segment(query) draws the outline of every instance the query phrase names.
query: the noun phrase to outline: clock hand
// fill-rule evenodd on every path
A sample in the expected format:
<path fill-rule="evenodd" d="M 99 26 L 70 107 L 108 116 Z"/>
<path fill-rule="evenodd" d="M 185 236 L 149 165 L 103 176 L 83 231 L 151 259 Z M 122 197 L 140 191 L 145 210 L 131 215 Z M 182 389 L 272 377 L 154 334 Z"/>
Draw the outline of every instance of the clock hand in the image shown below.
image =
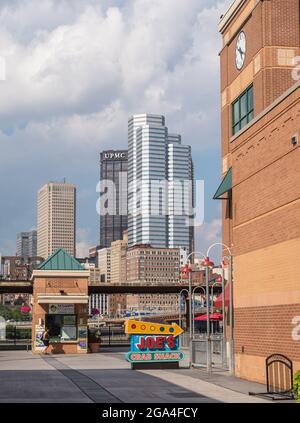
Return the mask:
<path fill-rule="evenodd" d="M 244 54 L 243 50 L 239 47 L 238 46 L 238 50 L 241 56 L 245 55 Z"/>

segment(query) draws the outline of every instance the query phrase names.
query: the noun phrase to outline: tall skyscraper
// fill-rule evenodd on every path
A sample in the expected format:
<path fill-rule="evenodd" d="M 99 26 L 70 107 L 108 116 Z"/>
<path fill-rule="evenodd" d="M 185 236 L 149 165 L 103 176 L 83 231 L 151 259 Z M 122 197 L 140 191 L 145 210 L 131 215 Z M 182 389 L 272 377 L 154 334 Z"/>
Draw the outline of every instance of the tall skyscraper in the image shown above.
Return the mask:
<path fill-rule="evenodd" d="M 37 250 L 38 255 L 46 259 L 58 249 L 63 248 L 70 254 L 75 257 L 76 251 L 76 189 L 74 185 L 63 182 L 49 182 L 38 191 L 38 209 Z"/>
<path fill-rule="evenodd" d="M 181 135 L 169 134 L 165 122 L 164 116 L 148 114 L 133 115 L 129 120 L 128 127 L 128 241 L 129 247 L 139 244 L 150 244 L 154 247 L 161 248 L 170 248 L 181 247 L 188 251 L 192 250 L 194 232 L 189 225 L 189 218 L 192 214 L 193 194 L 193 166 L 190 146 L 181 145 Z"/>
<path fill-rule="evenodd" d="M 100 247 L 110 248 L 111 242 L 118 240 L 121 240 L 123 235 L 123 231 L 127 230 L 127 182 L 128 160 L 128 155 L 127 150 L 111 150 L 107 151 L 103 151 L 100 155 Z"/>
<path fill-rule="evenodd" d="M 35 230 L 27 232 L 22 232 L 17 235 L 17 247 L 16 254 L 17 256 L 26 257 L 36 257 L 37 255 L 37 232 L 38 231 Z"/>

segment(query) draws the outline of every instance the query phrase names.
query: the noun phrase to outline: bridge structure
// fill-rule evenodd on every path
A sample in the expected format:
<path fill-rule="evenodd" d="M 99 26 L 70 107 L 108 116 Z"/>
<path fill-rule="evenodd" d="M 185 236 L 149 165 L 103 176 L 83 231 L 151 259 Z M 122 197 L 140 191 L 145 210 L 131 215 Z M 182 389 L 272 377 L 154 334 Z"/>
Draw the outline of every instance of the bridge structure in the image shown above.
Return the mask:
<path fill-rule="evenodd" d="M 190 289 L 188 285 L 185 281 L 177 284 L 164 285 L 144 284 L 146 285 L 138 284 L 124 284 L 120 285 L 114 284 L 109 284 L 89 285 L 88 291 L 89 295 L 96 294 L 111 294 L 109 295 L 118 294 L 179 294 L 183 289 L 185 293 Z M 0 280 L 0 294 L 33 294 L 33 283 L 30 281 L 23 281 L 19 280 L 15 281 L 7 280 Z M 214 292 L 217 293 L 222 289 L 219 287 L 215 287 Z M 196 288 L 199 284 L 192 283 L 192 289 Z M 205 286 L 201 287 L 205 290 Z"/>

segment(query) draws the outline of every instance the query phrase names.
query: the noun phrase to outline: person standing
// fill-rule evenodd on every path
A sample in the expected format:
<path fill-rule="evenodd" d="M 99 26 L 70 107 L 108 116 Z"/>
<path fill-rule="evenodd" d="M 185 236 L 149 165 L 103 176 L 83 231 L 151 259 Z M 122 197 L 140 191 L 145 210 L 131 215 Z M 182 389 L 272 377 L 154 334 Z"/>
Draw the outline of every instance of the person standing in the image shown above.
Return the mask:
<path fill-rule="evenodd" d="M 48 354 L 48 350 L 50 343 L 50 337 L 49 330 L 50 329 L 46 328 L 42 335 L 42 338 L 41 338 L 44 344 L 45 348 L 43 352 L 44 354 Z"/>

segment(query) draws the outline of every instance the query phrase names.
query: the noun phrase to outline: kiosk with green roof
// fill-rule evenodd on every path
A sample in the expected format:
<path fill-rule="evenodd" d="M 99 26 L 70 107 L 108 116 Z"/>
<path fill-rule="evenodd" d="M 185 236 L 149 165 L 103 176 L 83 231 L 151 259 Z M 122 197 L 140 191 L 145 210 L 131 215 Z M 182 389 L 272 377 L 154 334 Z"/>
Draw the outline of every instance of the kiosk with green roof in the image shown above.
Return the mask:
<path fill-rule="evenodd" d="M 53 354 L 59 353 L 64 354 L 87 353 L 88 349 L 87 330 L 88 308 L 88 287 L 89 271 L 85 270 L 80 263 L 63 249 L 59 249 L 44 262 L 41 265 L 37 270 L 34 270 L 32 278 L 33 284 L 33 316 L 32 321 L 33 327 L 32 334 L 32 349 L 34 353 L 42 353 L 46 350 L 42 340 L 42 335 L 47 327 L 50 337 L 50 345 L 46 352 Z"/>

